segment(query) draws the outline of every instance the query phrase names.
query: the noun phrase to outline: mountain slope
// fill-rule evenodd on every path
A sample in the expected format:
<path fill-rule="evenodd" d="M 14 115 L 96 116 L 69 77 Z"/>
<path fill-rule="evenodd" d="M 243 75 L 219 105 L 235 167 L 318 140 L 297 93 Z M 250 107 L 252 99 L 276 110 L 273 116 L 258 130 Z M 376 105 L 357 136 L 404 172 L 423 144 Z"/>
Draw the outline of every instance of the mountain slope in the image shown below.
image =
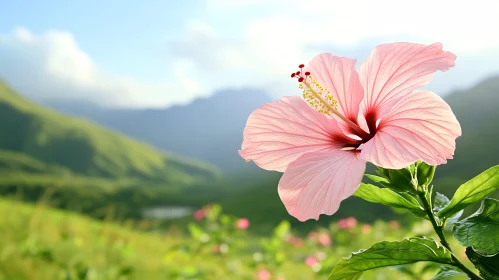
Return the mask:
<path fill-rule="evenodd" d="M 4 150 L 0 150 L 0 173 L 6 174 L 7 173 L 12 173 L 13 171 L 20 172 L 24 172 L 34 174 L 57 174 L 62 175 L 71 173 L 70 169 L 60 166 L 47 164 L 33 158 L 22 153 L 12 151 Z"/>
<path fill-rule="evenodd" d="M 457 147 L 455 152 L 454 159 L 448 161 L 448 164 L 440 166 L 437 170 L 436 181 L 436 185 L 445 188 L 447 193 L 452 193 L 456 187 L 494 165 L 499 165 L 499 145 L 497 145 L 497 139 L 499 139 L 499 76 L 495 76 L 482 81 L 470 89 L 458 91 L 448 96 L 446 100 L 451 107 L 462 127 L 462 136 L 457 139 Z"/>
<path fill-rule="evenodd" d="M 43 164 L 66 167 L 74 173 L 82 175 L 107 178 L 132 178 L 169 183 L 186 183 L 201 180 L 210 180 L 217 176 L 217 170 L 205 163 L 187 160 L 159 152 L 151 147 L 84 120 L 65 116 L 26 100 L 0 82 L 0 149 L 15 152 L 26 155 L 25 159 L 19 161 L 28 162 L 32 165 L 37 165 L 36 161 Z"/>
<path fill-rule="evenodd" d="M 89 104 L 79 104 L 61 101 L 46 102 L 47 105 L 66 113 L 84 117 L 121 132 L 129 136 L 148 143 L 158 148 L 169 150 L 182 155 L 201 159 L 209 162 L 228 172 L 237 171 L 249 166 L 242 160 L 238 154 L 242 141 L 242 134 L 247 118 L 253 110 L 271 100 L 264 91 L 252 89 L 240 89 L 219 91 L 209 98 L 198 99 L 190 104 L 183 106 L 175 106 L 164 109 L 107 109 Z"/>

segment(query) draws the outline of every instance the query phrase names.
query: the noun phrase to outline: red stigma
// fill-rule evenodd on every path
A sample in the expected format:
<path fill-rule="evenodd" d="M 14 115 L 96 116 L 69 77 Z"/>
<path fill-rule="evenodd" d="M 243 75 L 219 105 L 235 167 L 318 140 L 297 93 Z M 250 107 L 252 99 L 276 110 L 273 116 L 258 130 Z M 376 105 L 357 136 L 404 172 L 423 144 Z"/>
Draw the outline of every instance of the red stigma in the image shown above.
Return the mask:
<path fill-rule="evenodd" d="M 303 73 L 303 69 L 305 66 L 304 64 L 300 64 L 298 67 L 300 68 L 300 71 L 295 72 L 291 74 L 291 78 L 297 78 L 299 83 L 304 82 L 307 77 L 311 75 L 311 73 L 307 71 L 308 72 Z"/>

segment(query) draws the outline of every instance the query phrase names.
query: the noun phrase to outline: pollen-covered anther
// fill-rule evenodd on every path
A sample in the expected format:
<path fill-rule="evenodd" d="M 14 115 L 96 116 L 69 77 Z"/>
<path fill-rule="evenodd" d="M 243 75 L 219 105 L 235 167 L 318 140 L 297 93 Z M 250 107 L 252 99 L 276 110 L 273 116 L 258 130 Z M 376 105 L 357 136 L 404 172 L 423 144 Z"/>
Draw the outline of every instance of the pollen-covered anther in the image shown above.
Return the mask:
<path fill-rule="evenodd" d="M 304 91 L 302 95 L 305 101 L 306 101 L 315 109 L 319 112 L 327 115 L 332 114 L 331 107 L 337 110 L 337 102 L 335 98 L 331 95 L 330 91 L 322 86 L 310 75 L 308 75 L 306 80 L 298 86 Z"/>
<path fill-rule="evenodd" d="M 320 85 L 311 75 L 311 73 L 307 71 L 303 73 L 304 64 L 299 65 L 300 70 L 291 74 L 291 78 L 297 78 L 299 83 L 299 88 L 303 91 L 302 96 L 307 103 L 313 108 L 319 112 L 328 115 L 333 113 L 331 109 L 337 110 L 337 102 L 331 94 L 329 90 Z"/>

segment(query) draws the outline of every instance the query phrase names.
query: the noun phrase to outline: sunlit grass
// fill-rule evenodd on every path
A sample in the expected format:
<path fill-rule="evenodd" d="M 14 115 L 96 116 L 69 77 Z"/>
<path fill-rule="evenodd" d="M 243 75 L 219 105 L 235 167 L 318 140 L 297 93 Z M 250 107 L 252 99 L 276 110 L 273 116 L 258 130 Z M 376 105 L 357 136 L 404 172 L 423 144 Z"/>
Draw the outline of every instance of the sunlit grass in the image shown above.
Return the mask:
<path fill-rule="evenodd" d="M 350 229 L 340 229 L 336 223 L 327 228 L 318 228 L 315 232 L 328 235 L 333 243 L 329 246 L 324 246 L 317 242 L 289 231 L 287 222 L 280 224 L 271 236 L 254 236 L 249 232 L 235 227 L 236 218 L 225 215 L 216 210 L 200 221 L 192 221 L 189 227 L 190 235 L 186 235 L 186 229 L 172 227 L 164 231 L 157 230 L 155 221 L 127 222 L 119 225 L 109 221 L 98 222 L 76 214 L 47 208 L 42 203 L 31 205 L 0 199 L 0 275 L 0 279 L 256 279 L 257 272 L 264 269 L 271 272 L 275 279 L 279 275 L 288 279 L 326 279 L 333 265 L 341 258 L 381 240 L 398 240 L 411 235 L 406 229 L 397 229 L 398 223 L 375 222 L 371 227 L 358 224 Z M 413 277 L 393 269 L 387 268 L 364 274 L 362 279 L 429 279 L 434 272 L 430 272 L 420 278 Z M 416 234 L 430 234 L 431 228 L 426 222 L 415 226 Z M 306 257 L 314 257 L 318 264 L 310 267 L 305 264 Z M 411 268 L 417 272 L 424 264 Z"/>

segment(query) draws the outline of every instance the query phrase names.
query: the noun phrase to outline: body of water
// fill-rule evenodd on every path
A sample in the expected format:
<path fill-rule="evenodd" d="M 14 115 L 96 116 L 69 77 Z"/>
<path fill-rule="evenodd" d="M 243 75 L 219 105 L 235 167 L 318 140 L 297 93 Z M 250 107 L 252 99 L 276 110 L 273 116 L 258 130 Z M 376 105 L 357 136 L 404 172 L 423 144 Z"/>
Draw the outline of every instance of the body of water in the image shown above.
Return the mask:
<path fill-rule="evenodd" d="M 187 216 L 192 215 L 195 210 L 195 209 L 191 207 L 181 206 L 158 206 L 160 207 L 149 208 L 144 210 L 142 215 L 146 218 L 161 219 L 166 220 L 180 218 Z"/>

